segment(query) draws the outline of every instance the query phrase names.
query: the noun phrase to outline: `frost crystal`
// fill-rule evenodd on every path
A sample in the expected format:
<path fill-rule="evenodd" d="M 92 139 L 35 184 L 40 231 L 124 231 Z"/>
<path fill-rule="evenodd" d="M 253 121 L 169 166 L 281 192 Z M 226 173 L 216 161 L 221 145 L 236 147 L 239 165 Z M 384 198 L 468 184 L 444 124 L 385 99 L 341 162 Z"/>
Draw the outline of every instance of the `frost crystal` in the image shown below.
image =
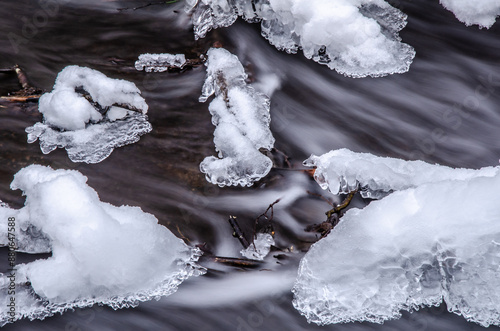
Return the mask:
<path fill-rule="evenodd" d="M 270 247 L 275 244 L 274 240 L 271 234 L 265 233 L 258 233 L 255 239 L 252 244 L 248 247 L 240 252 L 243 256 L 249 259 L 258 260 L 262 260 L 268 255 L 270 251 Z"/>
<path fill-rule="evenodd" d="M 500 1 L 496 0 L 483 0 L 479 1 L 461 0 L 440 0 L 440 2 L 445 8 L 454 13 L 457 18 L 468 26 L 473 25 L 478 25 L 482 28 L 483 27 L 490 28 L 495 23 L 496 17 L 500 15 Z"/>
<path fill-rule="evenodd" d="M 351 209 L 342 218 L 340 222 L 327 237 L 314 244 L 301 261 L 298 277 L 294 286 L 294 306 L 310 321 L 321 325 L 340 322 L 365 321 L 380 323 L 386 320 L 400 317 L 400 311 L 416 309 L 424 305 L 438 305 L 444 299 L 449 310 L 483 326 L 500 325 L 500 241 L 499 206 L 500 167 L 491 167 L 477 170 L 442 167 L 421 162 L 408 162 L 339 150 L 309 161 L 321 167 L 320 181 L 338 190 L 339 175 L 368 184 L 373 188 L 399 190 L 378 201 L 373 201 L 363 209 Z M 332 171 L 328 172 L 327 160 Z M 369 177 L 376 179 L 370 183 Z"/>
<path fill-rule="evenodd" d="M 262 34 L 274 46 L 289 53 L 295 53 L 301 48 L 306 57 L 348 76 L 357 77 L 371 76 L 376 77 L 390 74 L 407 72 L 416 52 L 408 45 L 403 43 L 397 33 L 406 25 L 406 15 L 382 0 L 265 0 L 261 1 L 219 0 L 200 0 L 194 8 L 192 3 L 185 8 L 189 11 L 193 11 L 192 19 L 196 39 L 204 37 L 208 31 L 214 28 L 230 26 L 240 16 L 251 22 L 261 21 Z"/>
<path fill-rule="evenodd" d="M 269 128 L 270 118 L 269 110 L 270 104 L 269 99 L 246 84 L 245 80 L 247 77 L 241 64 L 236 56 L 223 49 L 212 48 L 207 52 L 208 59 L 206 63 L 207 69 L 207 75 L 199 101 L 204 102 L 214 93 L 215 97 L 209 106 L 209 110 L 212 115 L 212 122 L 216 127 L 214 134 L 214 141 L 218 157 L 211 156 L 204 159 L 200 165 L 201 171 L 206 174 L 207 181 L 222 187 L 234 185 L 249 186 L 266 175 L 272 167 L 272 161 L 258 150 L 261 149 L 272 150 L 275 141 Z"/>
<path fill-rule="evenodd" d="M 28 142 L 32 143 L 39 139 L 42 152 L 47 154 L 59 147 L 66 148 L 68 155 L 73 162 L 99 163 L 110 155 L 114 148 L 137 142 L 140 136 L 153 130 L 146 115 L 148 107 L 134 83 L 123 80 L 109 78 L 97 71 L 87 68 L 75 66 L 68 66 L 59 73 L 53 91 L 42 95 L 39 101 L 39 110 L 43 115 L 44 121 L 26 129 L 28 136 Z"/>
<path fill-rule="evenodd" d="M 11 185 L 12 189 L 21 189 L 26 197 L 25 206 L 19 211 L 0 205 L 0 218 L 5 221 L 10 217 L 15 217 L 16 223 L 15 227 L 18 251 L 34 253 L 53 251 L 50 258 L 16 266 L 15 274 L 16 292 L 16 318 L 44 318 L 71 308 L 91 306 L 96 303 L 106 304 L 115 309 L 134 306 L 140 302 L 172 294 L 186 278 L 203 273 L 204 269 L 194 264 L 200 255 L 199 250 L 190 248 L 163 226 L 159 225 L 156 218 L 137 207 L 123 206 L 118 207 L 100 201 L 96 192 L 86 184 L 87 178 L 77 171 L 63 170 L 53 170 L 47 167 L 33 165 L 19 171 Z M 11 296 L 8 292 L 9 274 L 0 274 L 0 304 L 6 308 Z M 10 317 L 3 307 L 0 314 L 0 326 L 4 325 Z M 0 245 L 7 245 L 9 241 L 6 234 L 0 230 Z"/>
<path fill-rule="evenodd" d="M 171 68 L 183 68 L 186 63 L 186 59 L 184 54 L 171 54 L 165 53 L 163 54 L 144 54 L 140 55 L 138 59 L 135 63 L 135 68 L 140 71 L 144 70 L 147 72 L 162 72 L 166 71 Z"/>

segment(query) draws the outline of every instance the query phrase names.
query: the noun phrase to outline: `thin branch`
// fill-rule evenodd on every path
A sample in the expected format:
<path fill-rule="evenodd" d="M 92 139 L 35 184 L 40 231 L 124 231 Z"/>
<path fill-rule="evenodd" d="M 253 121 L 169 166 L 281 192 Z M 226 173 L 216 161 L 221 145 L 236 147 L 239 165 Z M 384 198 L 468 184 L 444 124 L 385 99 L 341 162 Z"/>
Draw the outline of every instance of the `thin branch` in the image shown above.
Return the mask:
<path fill-rule="evenodd" d="M 16 64 L 14 67 L 14 71 L 15 71 L 18 78 L 19 82 L 24 90 L 26 90 L 30 88 L 31 87 L 29 83 L 28 79 L 26 75 L 20 67 Z"/>
<path fill-rule="evenodd" d="M 237 238 L 245 249 L 250 245 L 245 237 L 243 232 L 239 226 L 239 225 L 235 216 L 229 216 L 229 218 L 228 220 L 230 224 L 233 229 L 233 236 Z"/>
<path fill-rule="evenodd" d="M 126 7 L 124 8 L 120 8 L 116 9 L 119 11 L 132 10 L 135 10 L 133 11 L 144 8 L 151 6 L 157 5 L 170 4 L 178 2 L 180 0 L 170 0 L 172 1 L 167 1 L 153 2 L 140 6 L 134 8 L 130 8 Z"/>
<path fill-rule="evenodd" d="M 0 96 L 0 99 L 3 100 L 11 102 L 37 102 L 41 96 L 42 95 L 32 95 L 28 96 Z"/>
<path fill-rule="evenodd" d="M 282 198 L 278 198 L 277 200 L 270 204 L 266 210 L 260 215 L 255 219 L 253 231 L 252 240 L 252 246 L 253 244 L 255 250 L 257 250 L 256 246 L 255 245 L 256 231 L 256 227 L 259 222 L 260 218 L 264 218 L 270 222 L 273 220 L 274 214 L 274 205 L 278 203 L 281 199 Z M 270 217 L 267 216 L 267 212 L 271 209 L 271 213 Z M 271 235 L 274 236 L 274 231 L 272 230 L 271 231 Z M 271 225 L 271 229 L 272 229 L 272 224 Z"/>
<path fill-rule="evenodd" d="M 338 213 L 337 214 L 347 207 L 350 203 L 355 194 L 359 191 L 359 187 L 354 190 L 350 192 L 349 193 L 345 199 L 338 205 L 336 206 L 332 209 L 325 213 L 329 219 L 334 213 Z"/>
<path fill-rule="evenodd" d="M 207 257 L 210 259 L 214 262 L 223 264 L 235 267 L 256 268 L 261 266 L 262 262 L 254 260 L 239 258 L 220 257 L 216 256 Z"/>
<path fill-rule="evenodd" d="M 308 190 L 306 192 L 310 195 L 315 196 L 319 198 L 327 203 L 331 206 L 334 207 L 334 203 L 326 198 L 320 194 L 315 193 Z"/>

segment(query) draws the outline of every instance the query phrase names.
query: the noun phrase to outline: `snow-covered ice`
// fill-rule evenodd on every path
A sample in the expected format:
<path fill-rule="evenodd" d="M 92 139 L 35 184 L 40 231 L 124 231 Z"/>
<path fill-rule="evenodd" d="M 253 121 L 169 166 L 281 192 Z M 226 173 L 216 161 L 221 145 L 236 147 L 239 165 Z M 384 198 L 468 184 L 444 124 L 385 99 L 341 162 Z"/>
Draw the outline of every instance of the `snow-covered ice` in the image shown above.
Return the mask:
<path fill-rule="evenodd" d="M 269 108 L 270 104 L 269 99 L 264 95 L 256 91 L 253 87 L 246 84 L 245 80 L 247 76 L 242 65 L 236 56 L 221 48 L 212 48 L 207 53 L 207 74 L 200 99 L 201 103 L 205 101 L 214 93 L 215 97 L 209 105 L 209 110 L 212 115 L 212 122 L 216 127 L 214 134 L 214 144 L 219 157 L 211 156 L 205 158 L 200 165 L 200 170 L 206 174 L 207 181 L 220 186 L 229 186 L 233 185 L 250 186 L 256 181 L 267 175 L 272 166 L 272 161 L 258 150 L 261 149 L 272 150 L 275 141 L 269 128 L 270 120 Z"/>
<path fill-rule="evenodd" d="M 365 209 L 350 209 L 327 237 L 314 244 L 301 262 L 298 277 L 294 286 L 294 305 L 309 321 L 321 324 L 357 321 L 381 322 L 400 317 L 400 311 L 416 309 L 423 305 L 438 305 L 444 299 L 449 310 L 483 326 L 500 325 L 500 218 L 500 167 L 490 167 L 477 170 L 455 169 L 417 162 L 408 162 L 339 150 L 337 159 L 333 151 L 323 161 L 329 160 L 333 170 L 328 179 L 320 176 L 318 181 L 325 186 L 325 181 L 337 191 L 339 184 L 333 184 L 336 178 L 355 178 L 363 185 L 371 185 L 397 191 L 380 200 L 371 202 Z M 328 165 L 319 158 L 314 162 L 324 168 Z M 371 176 L 378 179 L 374 182 L 369 181 Z"/>
<path fill-rule="evenodd" d="M 274 46 L 289 53 L 295 53 L 301 48 L 306 57 L 348 76 L 357 77 L 371 76 L 376 77 L 396 73 L 407 72 L 415 54 L 413 48 L 406 44 L 402 43 L 398 33 L 406 24 L 406 15 L 383 0 L 266 0 L 255 2 L 240 0 L 201 0 L 188 2 L 185 9 L 192 12 L 192 19 L 196 39 L 204 37 L 211 29 L 228 26 L 234 23 L 239 15 L 251 23 L 261 21 L 262 35 Z"/>
<path fill-rule="evenodd" d="M 257 233 L 255 238 L 253 242 L 245 249 L 240 252 L 243 256 L 249 259 L 258 260 L 262 260 L 269 254 L 271 246 L 275 244 L 274 239 L 271 234 L 267 233 Z"/>
<path fill-rule="evenodd" d="M 184 54 L 168 54 L 170 53 L 152 54 L 147 53 L 145 54 L 141 54 L 138 59 L 135 63 L 135 68 L 140 71 L 153 72 L 162 72 L 166 71 L 170 68 L 183 68 L 186 63 L 186 59 Z"/>
<path fill-rule="evenodd" d="M 486 167 L 479 170 L 465 169 L 456 169 L 440 165 L 435 165 L 419 161 L 407 161 L 395 158 L 380 157 L 367 153 L 358 153 L 345 149 L 331 151 L 320 156 L 311 155 L 303 165 L 316 168 L 314 175 L 315 179 L 323 189 L 328 189 L 332 194 L 348 193 L 360 186 L 363 197 L 368 198 L 376 198 L 394 190 L 401 190 L 426 184 L 446 180 L 465 180 L 480 176 L 495 176 L 498 170 L 496 167 Z"/>
<path fill-rule="evenodd" d="M 481 27 L 490 28 L 495 22 L 497 16 L 500 16 L 500 1 L 496 0 L 482 0 L 478 1 L 462 0 L 440 0 L 440 2 L 445 8 L 454 13 L 454 14 L 460 21 L 465 23 L 467 26 L 472 25 L 478 25 Z"/>
<path fill-rule="evenodd" d="M 146 116 L 148 107 L 134 83 L 123 80 L 109 78 L 98 71 L 88 68 L 76 66 L 68 66 L 59 73 L 52 92 L 43 94 L 39 101 L 39 110 L 43 115 L 43 122 L 27 128 L 28 142 L 32 143 L 39 139 L 42 152 L 46 154 L 58 148 L 66 148 L 69 157 L 74 162 L 98 163 L 108 157 L 115 148 L 137 142 L 140 136 L 153 130 Z"/>
<path fill-rule="evenodd" d="M 143 212 L 139 207 L 123 206 L 118 207 L 100 201 L 96 192 L 86 184 L 87 178 L 77 171 L 67 170 L 54 170 L 48 167 L 33 165 L 18 171 L 10 188 L 22 190 L 26 198 L 25 206 L 18 210 L 0 206 L 1 227 L 0 245 L 7 245 L 6 225 L 8 217 L 14 217 L 16 221 L 15 232 L 19 251 L 34 253 L 53 252 L 51 257 L 16 266 L 16 318 L 44 318 L 71 308 L 90 306 L 95 303 L 107 304 L 115 309 L 136 305 L 140 302 L 172 294 L 186 278 L 203 273 L 204 269 L 194 264 L 200 254 L 198 249 L 191 248 L 160 224 L 153 215 Z M 0 274 L 0 304 L 5 307 L 10 297 L 7 293 L 8 274 Z M 0 317 L 0 326 L 6 323 L 8 316 L 3 308 Z"/>

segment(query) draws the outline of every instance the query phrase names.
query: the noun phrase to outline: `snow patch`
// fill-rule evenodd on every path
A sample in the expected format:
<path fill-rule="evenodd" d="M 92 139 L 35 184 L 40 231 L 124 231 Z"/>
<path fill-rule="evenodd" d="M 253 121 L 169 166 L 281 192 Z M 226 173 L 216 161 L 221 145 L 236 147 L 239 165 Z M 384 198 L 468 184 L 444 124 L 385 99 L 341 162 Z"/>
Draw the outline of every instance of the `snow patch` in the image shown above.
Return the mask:
<path fill-rule="evenodd" d="M 43 122 L 27 128 L 28 142 L 32 143 L 39 139 L 42 152 L 46 154 L 58 148 L 66 148 L 69 157 L 74 162 L 98 163 L 110 155 L 114 148 L 137 142 L 140 136 L 153 130 L 146 115 L 148 107 L 134 83 L 123 80 L 107 78 L 104 74 L 92 69 L 76 66 L 68 66 L 59 73 L 52 92 L 43 94 L 39 101 L 39 110 L 43 115 Z"/>
<path fill-rule="evenodd" d="M 500 15 L 500 2 L 497 0 L 482 0 L 478 1 L 462 0 L 440 0 L 440 3 L 448 10 L 454 13 L 457 19 L 464 23 L 468 26 L 473 25 L 478 25 L 482 28 L 489 28 L 496 22 L 496 17 Z"/>
<path fill-rule="evenodd" d="M 320 325 L 356 321 L 378 322 L 401 317 L 400 311 L 416 309 L 424 305 L 439 305 L 444 299 L 449 310 L 483 326 L 500 325 L 500 226 L 499 222 L 500 210 L 499 199 L 500 175 L 499 168 L 467 169 L 454 169 L 417 161 L 411 162 L 340 150 L 309 160 L 321 169 L 317 178 L 323 186 L 329 186 L 332 192 L 338 191 L 340 177 L 377 189 L 399 190 L 378 201 L 373 201 L 363 209 L 350 209 L 327 237 L 314 244 L 301 261 L 298 276 L 294 286 L 294 306 L 310 321 Z"/>
<path fill-rule="evenodd" d="M 272 150 L 275 141 L 269 128 L 270 120 L 269 110 L 270 106 L 269 99 L 264 95 L 256 91 L 253 87 L 246 84 L 245 80 L 247 76 L 237 57 L 224 49 L 218 48 L 212 48 L 207 53 L 207 76 L 203 86 L 200 101 L 204 102 L 214 93 L 215 97 L 208 107 L 212 117 L 212 122 L 216 127 L 214 134 L 214 144 L 219 157 L 211 156 L 205 158 L 200 165 L 201 172 L 206 174 L 206 180 L 221 187 L 234 185 L 249 186 L 269 173 L 273 162 L 258 149 Z"/>
<path fill-rule="evenodd" d="M 72 308 L 90 306 L 96 303 L 106 304 L 115 309 L 134 306 L 141 302 L 172 294 L 186 278 L 204 273 L 204 269 L 194 264 L 200 254 L 199 250 L 191 248 L 160 224 L 153 215 L 143 212 L 139 207 L 123 206 L 118 207 L 100 201 L 96 192 L 86 184 L 87 178 L 77 171 L 67 170 L 57 170 L 37 165 L 33 165 L 19 171 L 11 185 L 11 189 L 21 189 L 26 197 L 25 207 L 17 211 L 0 205 L 0 218 L 6 221 L 10 217 L 16 217 L 16 228 L 17 250 L 30 253 L 53 252 L 50 258 L 16 266 L 16 318 L 41 319 Z M 0 274 L 0 304 L 5 308 L 10 299 L 8 274 Z M 5 324 L 9 318 L 6 311 L 0 312 L 0 326 Z M 0 231 L 0 245 L 8 245 L 8 239 L 5 232 Z"/>
<path fill-rule="evenodd" d="M 192 11 L 192 19 L 196 39 L 204 37 L 211 29 L 230 26 L 239 16 L 250 22 L 261 22 L 262 34 L 274 46 L 289 53 L 296 53 L 300 48 L 306 57 L 348 76 L 355 77 L 377 76 L 407 72 L 415 54 L 413 48 L 406 44 L 402 43 L 398 33 L 406 24 L 406 15 L 383 0 L 276 0 L 251 1 L 231 0 L 201 0 L 197 2 L 189 2 L 186 7 L 186 11 Z"/>

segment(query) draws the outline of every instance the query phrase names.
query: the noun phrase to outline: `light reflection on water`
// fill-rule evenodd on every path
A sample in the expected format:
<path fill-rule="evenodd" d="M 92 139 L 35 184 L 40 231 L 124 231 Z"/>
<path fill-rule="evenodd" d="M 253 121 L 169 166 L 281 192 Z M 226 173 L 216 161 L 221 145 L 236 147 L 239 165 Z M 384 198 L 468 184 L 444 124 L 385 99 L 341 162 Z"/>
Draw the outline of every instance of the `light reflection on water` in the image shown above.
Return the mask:
<path fill-rule="evenodd" d="M 0 110 L 0 198 L 18 209 L 24 202 L 23 196 L 8 189 L 14 173 L 33 162 L 58 168 L 77 169 L 89 178 L 89 184 L 97 190 L 102 200 L 118 205 L 136 205 L 153 214 L 176 235 L 188 238 L 192 244 L 204 244 L 219 256 L 238 256 L 239 242 L 232 237 L 227 215 L 237 215 L 244 230 L 251 234 L 254 219 L 279 197 L 283 199 L 275 208 L 277 246 L 284 248 L 293 246 L 296 252 L 279 264 L 273 258 L 265 267 L 266 271 L 241 272 L 230 268 L 212 272 L 204 279 L 192 279 L 183 284 L 177 293 L 167 298 L 142 304 L 137 308 L 118 311 L 100 307 L 71 312 L 42 321 L 21 321 L 4 329 L 69 330 L 161 329 L 166 330 L 309 330 L 324 329 L 371 330 L 432 330 L 481 329 L 477 325 L 465 322 L 462 318 L 445 312 L 443 307 L 427 308 L 381 326 L 365 323 L 320 327 L 308 324 L 292 307 L 290 288 L 300 258 L 315 236 L 303 231 L 306 225 L 322 221 L 328 205 L 305 194 L 306 189 L 319 192 L 317 185 L 299 172 L 274 171 L 263 187 L 247 189 L 222 189 L 208 185 L 197 168 L 204 156 L 214 154 L 212 140 L 213 128 L 206 105 L 197 102 L 205 74 L 202 66 L 182 73 L 144 74 L 132 70 L 133 61 L 142 53 L 177 52 L 195 56 L 216 40 L 238 55 L 256 80 L 266 84 L 266 75 L 273 74 L 281 78 L 281 87 L 272 97 L 272 127 L 278 148 L 290 156 L 297 167 L 311 153 L 319 154 L 342 147 L 389 156 L 420 159 L 460 167 L 478 167 L 497 164 L 500 154 L 498 131 L 500 119 L 499 23 L 490 30 L 465 27 L 435 1 L 400 2 L 410 22 L 402 33 L 403 41 L 413 46 L 418 53 L 409 73 L 381 78 L 350 79 L 304 59 L 302 55 L 289 55 L 276 50 L 260 37 L 258 27 L 242 23 L 211 33 L 205 40 L 194 41 L 181 5 L 153 6 L 143 10 L 118 12 L 114 8 L 134 5 L 129 1 L 95 1 L 63 6 L 16 51 L 9 41 L 9 32 L 22 35 L 23 17 L 29 18 L 40 9 L 38 3 L 26 1 L 3 1 L 0 7 L 0 67 L 8 67 L 16 63 L 25 69 L 34 85 L 50 90 L 58 71 L 70 64 L 89 66 L 113 77 L 134 81 L 142 91 L 150 107 L 149 116 L 154 130 L 136 144 L 118 149 L 105 161 L 97 165 L 72 164 L 62 150 L 43 156 L 37 144 L 27 145 L 24 129 L 39 120 L 35 105 L 8 105 Z M 1 88 L 12 85 L 11 77 L 0 76 Z"/>

